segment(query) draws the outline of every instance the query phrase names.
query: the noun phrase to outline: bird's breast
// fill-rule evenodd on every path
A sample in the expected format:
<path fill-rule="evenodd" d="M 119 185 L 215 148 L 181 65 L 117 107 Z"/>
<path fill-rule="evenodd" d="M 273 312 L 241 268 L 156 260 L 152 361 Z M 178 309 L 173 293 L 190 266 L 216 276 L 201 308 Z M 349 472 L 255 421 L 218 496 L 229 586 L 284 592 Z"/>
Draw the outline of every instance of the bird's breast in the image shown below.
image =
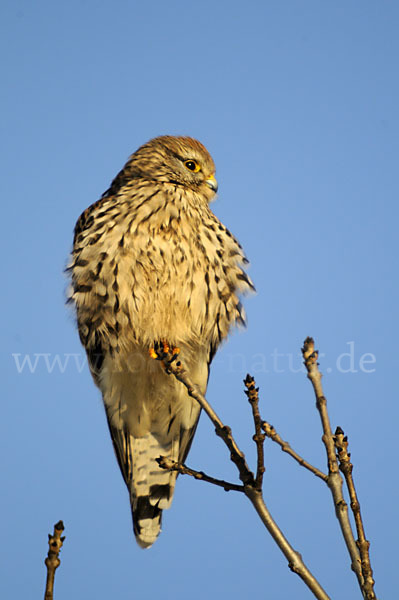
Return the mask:
<path fill-rule="evenodd" d="M 95 215 L 91 226 L 75 251 L 72 269 L 73 297 L 78 313 L 78 322 L 94 323 L 99 334 L 117 349 L 129 349 L 134 343 L 150 347 L 155 341 L 163 339 L 177 345 L 190 341 L 208 343 L 216 334 L 221 338 L 226 335 L 230 326 L 237 318 L 237 299 L 235 292 L 239 287 L 238 275 L 243 272 L 237 265 L 237 258 L 242 258 L 238 245 L 209 211 L 204 214 L 194 210 L 185 210 L 158 198 L 157 203 L 143 203 L 142 210 L 136 211 L 124 209 L 123 204 L 107 214 L 103 208 L 101 216 Z"/>

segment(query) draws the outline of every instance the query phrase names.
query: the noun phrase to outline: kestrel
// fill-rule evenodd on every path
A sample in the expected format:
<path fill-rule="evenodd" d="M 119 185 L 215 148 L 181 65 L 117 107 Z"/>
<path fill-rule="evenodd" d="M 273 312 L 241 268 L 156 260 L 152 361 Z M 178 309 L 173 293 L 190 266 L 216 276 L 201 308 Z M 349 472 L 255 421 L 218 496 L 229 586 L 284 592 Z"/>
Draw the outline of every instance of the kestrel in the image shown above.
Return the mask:
<path fill-rule="evenodd" d="M 151 546 L 160 533 L 162 510 L 170 507 L 177 474 L 160 468 L 156 460 L 161 455 L 183 463 L 189 451 L 198 422 L 200 409 L 181 383 L 164 372 L 162 363 L 151 358 L 148 352 L 160 342 L 180 349 L 182 359 L 192 379 L 204 395 L 206 390 L 210 364 L 219 345 L 233 325 L 244 324 L 245 314 L 238 296 L 254 288 L 243 268 L 247 261 L 239 243 L 208 207 L 217 192 L 214 163 L 206 148 L 198 141 L 189 137 L 161 136 L 143 145 L 132 155 L 102 197 L 83 212 L 75 226 L 73 251 L 68 270 L 71 276 L 70 302 L 75 306 L 80 340 L 85 348 L 94 381 L 102 393 L 108 423 L 118 463 L 130 495 L 134 531 L 138 544 L 144 548 Z"/>

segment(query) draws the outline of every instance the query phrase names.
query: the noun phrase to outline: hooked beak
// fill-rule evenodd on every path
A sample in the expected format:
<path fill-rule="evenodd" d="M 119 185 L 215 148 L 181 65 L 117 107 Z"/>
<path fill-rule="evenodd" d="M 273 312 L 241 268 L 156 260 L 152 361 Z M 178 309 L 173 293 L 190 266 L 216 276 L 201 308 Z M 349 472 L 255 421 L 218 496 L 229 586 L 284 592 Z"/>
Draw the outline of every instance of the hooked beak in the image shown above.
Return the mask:
<path fill-rule="evenodd" d="M 216 193 L 218 189 L 218 184 L 213 174 L 211 174 L 205 181 L 206 184 Z"/>

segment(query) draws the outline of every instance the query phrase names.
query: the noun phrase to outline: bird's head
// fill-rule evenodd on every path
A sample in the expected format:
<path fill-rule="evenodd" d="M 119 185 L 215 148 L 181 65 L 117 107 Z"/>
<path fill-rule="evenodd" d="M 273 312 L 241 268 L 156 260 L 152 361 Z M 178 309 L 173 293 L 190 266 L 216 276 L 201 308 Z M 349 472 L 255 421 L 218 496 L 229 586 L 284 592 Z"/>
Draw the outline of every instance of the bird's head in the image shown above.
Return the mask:
<path fill-rule="evenodd" d="M 138 177 L 147 180 L 169 183 L 189 188 L 204 195 L 209 202 L 214 199 L 218 187 L 215 177 L 215 165 L 210 155 L 204 146 L 198 141 L 189 137 L 161 136 L 151 140 L 139 148 L 130 158 L 125 168 L 131 178 Z"/>

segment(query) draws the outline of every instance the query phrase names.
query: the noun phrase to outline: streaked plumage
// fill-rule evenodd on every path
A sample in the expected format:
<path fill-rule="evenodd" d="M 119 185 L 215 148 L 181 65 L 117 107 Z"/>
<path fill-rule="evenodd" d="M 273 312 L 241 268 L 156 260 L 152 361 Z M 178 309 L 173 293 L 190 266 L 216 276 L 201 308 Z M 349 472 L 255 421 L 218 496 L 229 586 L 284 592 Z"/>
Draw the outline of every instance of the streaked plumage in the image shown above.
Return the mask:
<path fill-rule="evenodd" d="M 177 474 L 161 470 L 155 460 L 161 454 L 183 462 L 189 450 L 199 417 L 199 406 L 190 398 L 182 385 L 164 372 L 161 364 L 149 357 L 148 350 L 161 340 L 180 348 L 182 360 L 203 394 L 206 390 L 210 363 L 218 346 L 233 325 L 244 323 L 245 316 L 238 295 L 254 287 L 243 269 L 246 262 L 241 246 L 210 210 L 209 205 L 215 194 L 214 164 L 203 144 L 191 138 L 164 136 L 150 141 L 135 152 L 101 198 L 83 213 L 76 224 L 73 251 L 69 268 L 72 282 L 70 300 L 75 305 L 80 339 L 86 350 L 93 378 L 102 393 L 111 435 L 119 465 L 130 494 L 135 536 L 141 547 L 149 547 L 159 534 L 162 510 L 170 507 Z"/>

